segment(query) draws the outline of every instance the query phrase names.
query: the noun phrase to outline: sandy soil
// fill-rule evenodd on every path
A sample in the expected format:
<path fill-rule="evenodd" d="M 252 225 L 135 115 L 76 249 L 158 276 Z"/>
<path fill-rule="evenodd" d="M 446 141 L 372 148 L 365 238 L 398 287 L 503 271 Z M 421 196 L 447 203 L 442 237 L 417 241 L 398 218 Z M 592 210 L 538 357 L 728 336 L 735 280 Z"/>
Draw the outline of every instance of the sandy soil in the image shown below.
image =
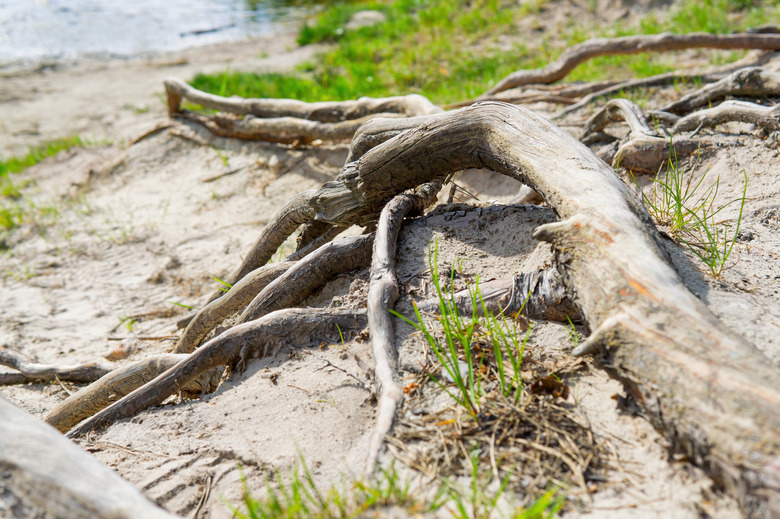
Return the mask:
<path fill-rule="evenodd" d="M 154 61 L 95 63 L 0 78 L 1 153 L 18 153 L 33 144 L 57 137 L 78 134 L 113 143 L 66 151 L 19 176 L 34 181 L 25 191 L 25 203 L 55 210 L 40 216 L 38 225 L 24 225 L 8 237 L 0 261 L 0 343 L 50 363 L 78 363 L 113 353 L 120 364 L 171 348 L 178 318 L 188 311 L 170 302 L 199 306 L 227 272 L 238 263 L 276 208 L 297 192 L 318 186 L 338 172 L 347 154 L 345 144 L 304 149 L 220 139 L 187 125 L 175 125 L 130 144 L 133 137 L 166 120 L 160 97 L 162 79 L 170 75 L 187 78 L 195 72 L 234 69 L 286 68 L 317 49 L 294 49 L 290 37 L 202 48 Z M 200 400 L 166 403 L 78 443 L 164 507 L 182 516 L 231 517 L 225 502 L 238 503 L 242 470 L 251 488 L 258 492 L 277 470 L 286 473 L 302 456 L 321 485 L 342 485 L 360 474 L 376 409 L 372 396 L 355 379 L 369 381 L 370 347 L 359 339 L 342 345 L 336 337 L 330 345 L 291 350 L 249 363 L 248 369 Z M 765 136 L 742 124 L 722 128 L 724 147 L 706 152 L 694 174 L 720 178 L 722 201 L 741 195 L 743 170 L 749 178 L 748 201 L 734 256 L 739 261 L 717 281 L 702 271 L 694 257 L 670 241 L 668 247 L 687 285 L 722 319 L 780 364 L 780 237 L 780 165 L 777 135 Z M 586 497 L 574 492 L 567 517 L 739 517 L 735 502 L 713 491 L 711 483 L 698 469 L 670 458 L 663 440 L 642 417 L 618 409 L 614 395 L 622 395 L 620 385 L 588 362 L 568 380 L 573 392 L 568 404 L 583 417 L 610 454 L 607 480 Z M 402 234 L 399 258 L 403 292 L 398 308 L 408 312 L 410 301 L 434 295 L 425 271 L 426 246 L 434 237 L 440 240 L 440 266 L 466 257 L 465 270 L 485 281 L 534 268 L 552 260 L 547 246 L 530 239 L 532 229 L 551 215 L 543 210 L 517 211 L 479 226 L 445 227 L 435 223 L 409 225 Z M 74 388 L 68 383 L 0 387 L 0 395 L 41 417 Z M 366 271 L 335 279 L 307 302 L 310 306 L 361 305 L 368 288 Z M 529 355 L 566 360 L 573 345 L 565 325 L 540 322 L 531 336 Z M 484 171 L 460 174 L 458 182 L 484 201 L 508 201 L 520 186 L 515 182 Z M 425 354 L 420 339 L 399 329 L 401 364 L 409 377 Z M 403 418 L 413 419 L 414 409 L 406 407 Z M 724 216 L 735 219 L 735 206 Z"/>

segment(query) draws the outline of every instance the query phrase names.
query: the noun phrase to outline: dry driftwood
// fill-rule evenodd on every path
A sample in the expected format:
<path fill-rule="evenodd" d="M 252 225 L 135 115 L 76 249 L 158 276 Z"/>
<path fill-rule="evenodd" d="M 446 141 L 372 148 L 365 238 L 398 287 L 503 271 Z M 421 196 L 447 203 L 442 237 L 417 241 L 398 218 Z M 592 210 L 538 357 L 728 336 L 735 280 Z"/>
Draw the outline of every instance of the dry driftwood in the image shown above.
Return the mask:
<path fill-rule="evenodd" d="M 563 78 L 582 62 L 601 56 L 624 54 L 635 54 L 651 52 L 664 52 L 697 48 L 732 49 L 749 49 L 780 50 L 780 35 L 747 33 L 726 35 L 705 33 L 673 34 L 666 33 L 655 35 L 630 36 L 619 38 L 598 38 L 589 40 L 566 49 L 558 59 L 541 69 L 517 71 L 509 75 L 488 91 L 486 95 L 494 95 L 502 91 L 524 85 L 540 83 L 545 84 L 552 83 Z"/>
<path fill-rule="evenodd" d="M 309 201 L 319 220 L 330 222 L 370 220 L 394 194 L 465 168 L 488 168 L 511 176 L 533 187 L 558 214 L 562 221 L 538 227 L 535 236 L 554 244 L 565 283 L 575 296 L 594 334 L 580 351 L 600 351 L 603 364 L 620 380 L 658 429 L 665 433 L 672 447 L 703 467 L 719 485 L 736 497 L 749 517 L 768 517 L 780 512 L 780 412 L 780 393 L 775 386 L 780 373 L 746 341 L 723 326 L 684 286 L 669 263 L 658 233 L 641 204 L 606 164 L 573 138 L 540 116 L 511 105 L 490 102 L 429 118 L 423 125 L 404 132 L 365 153 L 357 162 L 347 164 L 337 180 L 326 183 Z"/>
<path fill-rule="evenodd" d="M 131 518 L 170 519 L 175 517 L 154 504 L 130 484 L 65 438 L 53 428 L 18 408 L 0 397 L 0 510 L 10 512 L 9 517 L 43 517 L 67 519 L 108 519 Z"/>

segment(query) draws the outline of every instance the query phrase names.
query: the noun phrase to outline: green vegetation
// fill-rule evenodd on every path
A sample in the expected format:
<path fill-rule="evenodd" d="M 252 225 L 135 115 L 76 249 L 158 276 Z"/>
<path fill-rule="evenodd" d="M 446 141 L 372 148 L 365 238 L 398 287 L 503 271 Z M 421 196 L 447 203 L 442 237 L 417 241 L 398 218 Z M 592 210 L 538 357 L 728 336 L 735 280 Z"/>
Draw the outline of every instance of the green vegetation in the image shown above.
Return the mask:
<path fill-rule="evenodd" d="M 672 142 L 667 168 L 664 175 L 658 174 L 652 181 L 653 190 L 650 196 L 641 191 L 643 202 L 656 223 L 666 229 L 671 237 L 689 248 L 708 268 L 714 277 L 719 277 L 726 266 L 737 239 L 747 195 L 747 186 L 748 182 L 746 173 L 742 196 L 716 207 L 715 201 L 719 188 L 719 178 L 704 188 L 703 186 L 708 170 L 694 185 L 692 175 L 686 175 L 684 168 L 680 167 L 674 147 Z M 735 203 L 739 203 L 739 214 L 733 230 L 727 221 L 718 221 L 714 218 L 728 206 Z"/>
<path fill-rule="evenodd" d="M 26 222 L 34 222 L 44 227 L 59 215 L 58 209 L 52 205 L 39 205 L 22 196 L 21 190 L 31 182 L 27 180 L 16 182 L 11 178 L 11 174 L 19 173 L 49 157 L 74 146 L 82 146 L 86 144 L 79 136 L 57 140 L 31 149 L 24 156 L 0 159 L 0 243 L 8 231 Z"/>
<path fill-rule="evenodd" d="M 303 27 L 298 40 L 301 45 L 324 42 L 335 45 L 315 60 L 300 66 L 291 74 L 226 72 L 218 75 L 197 75 L 191 83 L 197 88 L 214 93 L 247 97 L 291 98 L 310 101 L 355 99 L 362 96 L 378 97 L 419 92 L 437 103 L 457 102 L 478 96 L 506 75 L 518 69 L 540 67 L 555 59 L 565 47 L 596 36 L 620 36 L 634 34 L 652 34 L 666 31 L 678 33 L 697 31 L 730 32 L 780 19 L 780 3 L 774 0 L 684 0 L 664 16 L 651 13 L 635 25 L 620 24 L 595 30 L 574 20 L 560 35 L 560 41 L 550 41 L 548 37 L 525 40 L 517 37 L 519 20 L 537 15 L 552 0 L 537 0 L 520 4 L 500 0 L 397 0 L 392 1 L 360 1 L 334 4 L 321 12 L 313 22 Z M 569 80 L 592 80 L 617 77 L 653 75 L 675 69 L 676 63 L 673 57 L 661 55 L 606 56 L 582 64 L 569 76 Z M 354 12 L 368 9 L 381 11 L 387 18 L 382 24 L 350 30 L 344 27 Z M 743 56 L 739 52 L 711 54 L 717 62 L 731 61 Z"/>
<path fill-rule="evenodd" d="M 318 487 L 303 460 L 296 464 L 291 473 L 286 477 L 277 471 L 273 479 L 277 482 L 276 487 L 266 482 L 266 495 L 261 499 L 254 497 L 249 490 L 245 477 L 243 477 L 243 496 L 241 509 L 229 505 L 235 517 L 242 519 L 262 519 L 299 518 L 324 519 L 368 517 L 372 510 L 379 510 L 384 507 L 394 507 L 411 516 L 445 508 L 455 517 L 466 519 L 471 517 L 490 518 L 495 510 L 498 500 L 507 486 L 507 479 L 502 481 L 499 489 L 489 494 L 487 488 L 490 480 L 479 469 L 478 456 L 472 456 L 472 476 L 470 484 L 465 488 L 450 479 L 443 479 L 437 492 L 424 493 L 419 488 L 412 492 L 410 481 L 401 479 L 392 463 L 387 469 L 383 468 L 371 482 L 355 481 L 345 489 L 332 488 L 326 493 Z M 557 514 L 563 503 L 563 499 L 556 496 L 556 489 L 547 492 L 525 509 L 514 510 L 510 516 L 514 519 L 549 519 Z"/>
<path fill-rule="evenodd" d="M 418 308 L 414 306 L 417 322 L 413 321 L 392 310 L 393 314 L 422 332 L 443 367 L 445 378 L 455 383 L 458 392 L 450 392 L 444 383 L 434 378 L 441 388 L 474 417 L 480 412 L 481 402 L 487 392 L 486 387 L 494 374 L 502 395 L 516 404 L 520 397 L 523 384 L 520 368 L 525 347 L 531 329 L 530 324 L 521 343 L 518 339 L 518 331 L 515 325 L 510 323 L 503 314 L 497 317 L 487 310 L 477 280 L 473 288 L 469 286 L 472 311 L 470 318 L 463 317 L 458 307 L 452 282 L 456 268 L 451 269 L 450 289 L 442 288 L 438 270 L 438 242 L 429 253 L 429 264 L 440 307 L 439 322 L 442 328 L 443 340 L 438 338 L 428 329 Z M 494 369 L 487 369 L 488 350 L 495 364 Z M 478 317 L 480 308 L 484 316 L 482 322 Z"/>

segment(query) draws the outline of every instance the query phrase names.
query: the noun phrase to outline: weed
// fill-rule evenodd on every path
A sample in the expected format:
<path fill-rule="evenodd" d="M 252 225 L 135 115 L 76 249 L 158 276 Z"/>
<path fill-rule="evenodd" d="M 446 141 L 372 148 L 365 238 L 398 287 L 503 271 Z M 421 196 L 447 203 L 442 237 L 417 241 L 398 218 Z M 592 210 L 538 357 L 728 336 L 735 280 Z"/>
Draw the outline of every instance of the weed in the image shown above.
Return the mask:
<path fill-rule="evenodd" d="M 26 154 L 20 157 L 11 157 L 7 159 L 0 159 L 0 178 L 7 176 L 10 173 L 18 173 L 38 163 L 44 159 L 54 155 L 63 150 L 76 146 L 82 146 L 87 143 L 78 136 L 62 139 L 49 142 L 40 146 L 30 148 Z"/>
<path fill-rule="evenodd" d="M 708 268 L 714 277 L 719 277 L 726 266 L 735 244 L 741 223 L 746 197 L 748 180 L 746 173 L 742 196 L 717 207 L 715 201 L 719 188 L 719 176 L 713 183 L 703 187 L 709 168 L 705 172 L 697 183 L 693 184 L 693 177 L 685 174 L 685 170 L 680 167 L 672 140 L 665 177 L 661 178 L 660 173 L 653 179 L 653 190 L 650 196 L 644 193 L 634 177 L 634 180 L 640 190 L 643 202 L 654 221 L 667 229 L 671 237 L 683 244 L 697 256 Z M 739 203 L 740 207 L 735 229 L 731 233 L 729 223 L 714 218 L 724 209 L 734 203 Z M 693 169 L 698 166 L 699 155 Z"/>
<path fill-rule="evenodd" d="M 185 304 L 172 301 L 167 301 L 168 303 L 185 308 L 190 310 L 194 310 L 199 311 L 201 308 L 188 305 Z"/>
<path fill-rule="evenodd" d="M 443 341 L 439 340 L 427 327 L 418 307 L 414 305 L 416 322 L 392 310 L 391 313 L 422 332 L 441 365 L 443 378 L 455 384 L 456 392 L 450 391 L 442 381 L 434 378 L 435 382 L 473 417 L 478 415 L 482 398 L 486 395 L 485 384 L 489 381 L 484 373 L 485 352 L 480 348 L 483 344 L 490 347 L 496 363 L 497 381 L 503 397 L 510 397 L 516 403 L 520 397 L 522 386 L 520 367 L 525 346 L 530 333 L 530 325 L 523 341 L 519 341 L 516 327 L 510 324 L 502 312 L 498 317 L 488 311 L 479 290 L 478 279 L 473 287 L 468 287 L 471 303 L 471 316 L 467 318 L 462 315 L 457 303 L 452 282 L 456 268 L 450 269 L 451 281 L 449 291 L 441 283 L 438 268 L 438 241 L 429 253 L 430 271 L 439 302 L 439 321 L 443 334 Z M 511 366 L 510 379 L 506 379 L 505 364 Z M 484 325 L 478 318 L 480 307 L 484 316 Z"/>
<path fill-rule="evenodd" d="M 356 481 L 344 491 L 334 487 L 326 493 L 319 489 L 302 458 L 295 466 L 289 476 L 285 478 L 278 470 L 274 477 L 278 484 L 278 489 L 266 483 L 266 495 L 264 499 L 256 499 L 251 495 L 245 478 L 242 473 L 244 512 L 231 506 L 234 516 L 242 519 L 293 518 L 305 517 L 315 519 L 356 517 L 369 510 L 383 506 L 399 506 L 411 513 L 417 512 L 422 505 L 411 494 L 409 481 L 402 482 L 393 465 L 386 469 L 382 469 L 379 475 L 370 483 Z"/>

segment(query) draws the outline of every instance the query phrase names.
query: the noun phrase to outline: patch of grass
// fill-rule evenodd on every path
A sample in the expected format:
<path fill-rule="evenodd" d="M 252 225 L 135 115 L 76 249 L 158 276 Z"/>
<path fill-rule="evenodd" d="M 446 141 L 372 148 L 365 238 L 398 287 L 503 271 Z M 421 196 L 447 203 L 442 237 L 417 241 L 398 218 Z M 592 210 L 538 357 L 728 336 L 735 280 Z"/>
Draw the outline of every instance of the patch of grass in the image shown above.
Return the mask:
<path fill-rule="evenodd" d="M 635 25 L 620 24 L 595 29 L 575 20 L 558 36 L 559 43 L 547 37 L 528 41 L 517 37 L 517 25 L 521 19 L 534 16 L 545 8 L 546 0 L 534 0 L 520 5 L 500 0 L 390 0 L 341 3 L 331 5 L 303 27 L 298 39 L 300 44 L 327 42 L 335 46 L 313 61 L 303 64 L 290 74 L 226 72 L 214 75 L 198 75 L 190 82 L 197 88 L 213 93 L 246 97 L 291 98 L 310 102 L 420 93 L 441 104 L 477 97 L 502 78 L 515 70 L 541 67 L 558 57 L 566 45 L 572 45 L 596 36 L 619 36 L 665 32 L 681 33 L 699 31 L 726 33 L 776 21 L 780 16 L 780 4 L 774 0 L 683 0 L 666 14 L 653 11 Z M 645 77 L 674 70 L 677 66 L 676 60 L 662 54 L 599 57 L 577 67 L 567 79 L 588 81 L 625 76 Z M 387 20 L 377 25 L 350 30 L 345 27 L 353 13 L 367 9 L 382 11 Z M 739 58 L 740 53 L 713 53 L 715 62 L 729 62 Z"/>
<path fill-rule="evenodd" d="M 0 177 L 4 177 L 11 173 L 18 173 L 61 151 L 76 146 L 82 146 L 87 144 L 78 136 L 68 138 L 55 140 L 37 147 L 31 148 L 26 155 L 18 157 L 12 157 L 5 159 L 0 159 Z"/>
<path fill-rule="evenodd" d="M 290 475 L 286 477 L 279 472 L 275 474 L 276 488 L 269 483 L 266 484 L 266 497 L 259 499 L 252 496 L 243 475 L 243 510 L 231 506 L 234 516 L 243 519 L 272 519 L 282 518 L 297 519 L 303 517 L 316 519 L 357 517 L 370 510 L 385 506 L 397 506 L 406 510 L 410 515 L 424 511 L 428 508 L 410 493 L 410 484 L 401 480 L 393 465 L 386 469 L 382 469 L 380 473 L 371 483 L 355 482 L 345 490 L 334 488 L 324 493 L 316 484 L 305 462 L 301 460 L 295 466 Z"/>
<path fill-rule="evenodd" d="M 63 150 L 76 146 L 82 146 L 86 144 L 79 136 L 53 141 L 31 149 L 23 156 L 0 159 L 0 241 L 11 230 L 25 223 L 33 223 L 42 228 L 51 224 L 59 214 L 59 210 L 53 205 L 39 205 L 23 197 L 21 190 L 30 184 L 31 180 L 14 181 L 9 175 L 18 173 Z"/>
<path fill-rule="evenodd" d="M 715 201 L 719 188 L 719 178 L 705 187 L 704 184 L 709 168 L 694 185 L 692 175 L 686 175 L 685 169 L 680 166 L 672 140 L 665 176 L 657 175 L 652 181 L 653 192 L 649 195 L 644 193 L 634 177 L 634 180 L 640 190 L 643 202 L 654 221 L 665 229 L 672 238 L 683 244 L 697 256 L 708 268 L 713 277 L 719 277 L 726 266 L 735 245 L 741 223 L 746 197 L 748 180 L 746 174 L 742 196 L 716 207 Z M 739 214 L 732 233 L 728 222 L 716 220 L 716 216 L 727 207 L 736 203 L 740 204 Z M 698 167 L 698 159 L 692 169 Z"/>
<path fill-rule="evenodd" d="M 440 308 L 438 321 L 442 329 L 441 333 L 436 333 L 429 329 L 418 308 L 414 306 L 416 322 L 392 310 L 392 314 L 402 319 L 422 333 L 441 364 L 443 378 L 455 384 L 455 391 L 450 391 L 444 381 L 434 378 L 435 382 L 474 418 L 479 414 L 482 400 L 486 393 L 486 385 L 491 381 L 487 374 L 494 373 L 501 394 L 516 404 L 520 398 L 523 382 L 520 371 L 524 351 L 531 329 L 530 323 L 523 341 L 518 339 L 519 334 L 516 325 L 508 320 L 503 313 L 496 316 L 487 309 L 479 288 L 478 279 L 473 287 L 468 287 L 471 303 L 471 316 L 462 315 L 457 303 L 451 277 L 449 291 L 442 287 L 438 269 L 438 242 L 429 253 L 429 261 L 432 279 L 436 289 Z M 492 353 L 495 369 L 487 369 L 485 350 Z M 483 321 L 478 318 L 480 308 L 484 317 Z M 450 270 L 453 277 L 456 268 Z"/>
<path fill-rule="evenodd" d="M 455 101 L 482 93 L 487 86 L 519 67 L 542 64 L 523 44 L 501 49 L 494 42 L 500 35 L 511 35 L 514 31 L 514 21 L 527 14 L 527 7 L 505 4 L 495 0 L 459 1 L 437 0 L 398 0 L 386 3 L 367 2 L 335 5 L 327 9 L 312 23 L 303 28 L 298 41 L 304 44 L 326 41 L 337 45 L 313 62 L 299 66 L 293 74 L 262 74 L 238 73 L 196 76 L 191 83 L 197 88 L 215 93 L 223 90 L 229 94 L 247 97 L 275 97 L 299 99 L 309 101 L 354 99 L 363 96 L 377 97 L 418 92 L 440 103 Z M 377 25 L 350 30 L 345 29 L 346 22 L 354 12 L 366 9 L 375 9 L 385 13 L 386 21 Z"/>

